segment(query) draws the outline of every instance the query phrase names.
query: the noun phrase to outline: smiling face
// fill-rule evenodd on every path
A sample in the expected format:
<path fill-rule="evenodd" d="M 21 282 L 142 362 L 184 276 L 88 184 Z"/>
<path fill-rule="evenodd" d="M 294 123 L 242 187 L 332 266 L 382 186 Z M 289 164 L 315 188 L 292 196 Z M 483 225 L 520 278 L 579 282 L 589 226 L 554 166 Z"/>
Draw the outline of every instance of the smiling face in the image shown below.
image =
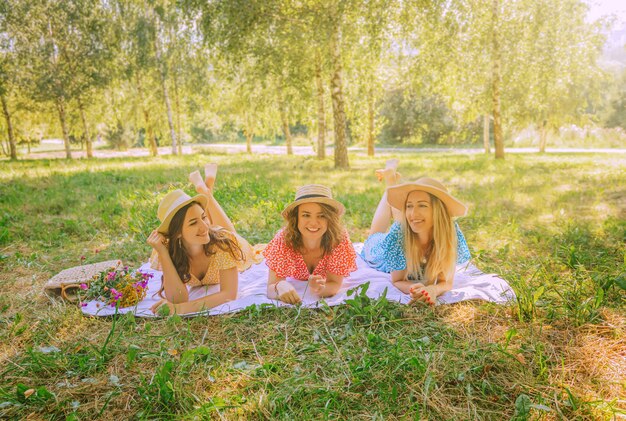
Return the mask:
<path fill-rule="evenodd" d="M 427 236 L 427 238 L 432 236 L 433 222 L 433 211 L 432 202 L 429 194 L 422 191 L 413 191 L 408 194 L 405 206 L 405 214 L 407 222 L 413 232 L 421 236 Z"/>
<path fill-rule="evenodd" d="M 325 234 L 328 228 L 328 221 L 321 206 L 316 203 L 305 203 L 298 206 L 298 222 L 297 224 L 298 230 L 304 240 L 309 240 L 318 239 L 321 241 L 322 236 Z"/>
<path fill-rule="evenodd" d="M 209 243 L 210 240 L 209 235 L 209 221 L 203 208 L 198 204 L 194 204 L 187 209 L 183 223 L 181 234 L 182 239 L 185 245 L 203 245 Z"/>

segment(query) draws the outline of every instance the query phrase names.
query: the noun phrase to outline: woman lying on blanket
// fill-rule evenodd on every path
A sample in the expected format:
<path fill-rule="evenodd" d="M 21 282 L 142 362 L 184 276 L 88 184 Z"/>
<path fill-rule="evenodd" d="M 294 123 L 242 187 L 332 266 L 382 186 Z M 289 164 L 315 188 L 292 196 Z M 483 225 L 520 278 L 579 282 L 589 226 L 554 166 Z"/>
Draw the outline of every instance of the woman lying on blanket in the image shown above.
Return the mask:
<path fill-rule="evenodd" d="M 398 160 L 389 160 L 385 169 L 377 171 L 377 176 L 385 181 L 387 188 L 379 203 L 372 221 L 369 236 L 365 242 L 361 256 L 369 266 L 380 271 L 391 273 L 392 283 L 404 293 L 411 295 L 411 303 L 420 302 L 435 305 L 436 297 L 452 289 L 456 263 L 466 263 L 471 258 L 464 236 L 452 218 L 466 215 L 467 210 L 466 206 L 449 194 L 446 188 L 438 181 L 424 176 L 413 183 L 397 184 L 400 176 L 396 171 Z M 393 216 L 394 222 L 388 227 Z"/>
<path fill-rule="evenodd" d="M 283 210 L 282 215 L 286 221 L 284 226 L 267 246 L 264 253 L 269 271 L 267 298 L 276 299 L 292 304 L 300 302 L 301 298 L 292 284 L 284 279 L 289 277 L 308 282 L 308 289 L 321 297 L 327 297 L 336 294 L 342 284 L 344 278 L 356 269 L 356 254 L 345 229 L 339 221 L 345 209 L 341 203 L 333 199 L 331 190 L 325 186 L 312 184 L 298 188 L 294 200 Z"/>
<path fill-rule="evenodd" d="M 251 247 L 243 238 L 237 235 L 234 225 L 213 196 L 212 192 L 217 165 L 209 163 L 206 167 L 206 180 L 202 180 L 198 172 L 191 173 L 190 180 L 195 184 L 198 195 L 191 197 L 178 188 L 165 196 L 159 205 L 158 214 L 161 225 L 151 233 L 147 241 L 155 249 L 151 258 L 152 268 L 163 271 L 162 284 L 159 294 L 163 299 L 151 307 L 156 314 L 163 306 L 169 307 L 170 313 L 184 314 L 212 308 L 236 298 L 238 287 L 238 270 L 244 270 L 246 266 L 246 256 Z M 220 284 L 220 291 L 190 302 L 187 286 L 213 285 Z"/>

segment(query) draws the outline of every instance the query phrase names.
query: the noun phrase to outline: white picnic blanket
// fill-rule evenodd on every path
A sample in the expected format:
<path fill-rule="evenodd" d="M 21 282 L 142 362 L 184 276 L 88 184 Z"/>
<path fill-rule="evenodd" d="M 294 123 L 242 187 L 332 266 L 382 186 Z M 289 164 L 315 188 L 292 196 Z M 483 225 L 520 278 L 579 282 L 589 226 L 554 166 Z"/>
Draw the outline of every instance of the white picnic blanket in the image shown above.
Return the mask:
<path fill-rule="evenodd" d="M 357 269 L 344 279 L 342 286 L 336 295 L 322 299 L 308 290 L 306 282 L 288 278 L 302 298 L 302 307 L 317 307 L 323 300 L 329 307 L 343 304 L 349 297 L 346 292 L 369 281 L 369 286 L 366 292 L 367 296 L 373 299 L 380 298 L 387 289 L 386 298 L 390 301 L 395 301 L 405 304 L 410 301 L 409 295 L 404 294 L 392 285 L 390 275 L 370 268 L 361 258 L 357 257 Z M 471 263 L 457 266 L 452 290 L 438 297 L 438 304 L 448 304 L 466 300 L 477 299 L 500 303 L 504 303 L 515 300 L 515 293 L 505 280 L 494 274 L 485 274 Z M 237 299 L 203 312 L 191 313 L 184 316 L 205 315 L 215 315 L 236 312 L 253 305 L 269 304 L 279 306 L 290 306 L 279 301 L 269 299 L 266 294 L 268 273 L 269 269 L 264 261 L 239 274 L 239 287 Z M 155 275 L 149 282 L 146 298 L 133 307 L 118 309 L 118 315 L 131 312 L 140 317 L 157 317 L 149 310 L 160 298 L 155 294 L 160 288 L 162 272 L 150 269 L 149 263 L 145 263 L 139 270 Z M 82 310 L 85 314 L 97 316 L 109 316 L 115 314 L 116 309 L 96 301 L 90 301 Z M 189 299 L 193 300 L 219 291 L 219 285 L 190 288 Z M 363 243 L 354 243 L 357 252 L 361 250 Z"/>

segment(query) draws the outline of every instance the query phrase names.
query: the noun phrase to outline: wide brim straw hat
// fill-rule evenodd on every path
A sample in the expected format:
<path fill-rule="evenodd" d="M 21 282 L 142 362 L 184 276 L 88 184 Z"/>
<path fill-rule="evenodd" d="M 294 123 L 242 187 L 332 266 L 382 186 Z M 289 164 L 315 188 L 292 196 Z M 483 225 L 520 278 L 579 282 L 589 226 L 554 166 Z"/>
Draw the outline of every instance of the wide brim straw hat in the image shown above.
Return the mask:
<path fill-rule="evenodd" d="M 198 202 L 205 210 L 208 203 L 208 197 L 201 194 L 191 197 L 179 188 L 168 193 L 161 201 L 158 208 L 157 215 L 161 223 L 157 231 L 163 234 L 168 233 L 170 223 L 176 212 L 191 202 Z"/>
<path fill-rule="evenodd" d="M 408 194 L 413 191 L 423 191 L 431 194 L 441 200 L 445 205 L 451 217 L 458 217 L 465 216 L 467 212 L 467 206 L 451 195 L 450 195 L 445 186 L 438 181 L 434 179 L 426 177 L 422 177 L 415 181 L 387 188 L 387 202 L 393 207 L 400 210 L 404 210 Z"/>
<path fill-rule="evenodd" d="M 282 212 L 282 216 L 286 219 L 290 211 L 301 204 L 308 203 L 321 203 L 329 205 L 336 209 L 340 216 L 344 214 L 345 208 L 341 203 L 334 199 L 333 200 L 331 189 L 323 185 L 315 184 L 310 184 L 297 188 L 294 201 L 287 205 Z"/>

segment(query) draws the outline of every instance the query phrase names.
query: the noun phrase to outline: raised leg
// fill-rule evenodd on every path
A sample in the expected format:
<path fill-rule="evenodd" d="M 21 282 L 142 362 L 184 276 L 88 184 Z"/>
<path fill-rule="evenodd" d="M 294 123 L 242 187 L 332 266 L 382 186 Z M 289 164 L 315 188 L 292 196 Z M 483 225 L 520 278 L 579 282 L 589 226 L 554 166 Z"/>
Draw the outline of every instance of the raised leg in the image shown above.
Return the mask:
<path fill-rule="evenodd" d="M 387 193 L 386 190 L 383 194 L 375 212 L 370 229 L 370 235 L 379 232 L 385 233 L 389 228 L 392 217 L 395 221 L 400 221 L 402 217 L 402 213 L 400 211 L 393 208 L 387 203 Z M 377 170 L 376 174 L 379 180 L 384 180 L 386 187 L 397 185 L 401 175 L 395 171 L 396 166 L 397 168 L 398 160 L 387 160 L 386 168 L 381 170 Z"/>
<path fill-rule="evenodd" d="M 206 195 L 209 199 L 205 210 L 209 219 L 211 224 L 220 226 L 231 232 L 236 233 L 234 225 L 221 206 L 213 196 L 213 190 L 217 169 L 217 164 L 212 163 L 205 166 L 205 180 L 202 179 L 199 171 L 194 171 L 189 175 L 189 179 L 195 186 L 198 193 Z"/>
<path fill-rule="evenodd" d="M 208 188 L 212 191 L 213 191 L 213 187 L 215 182 L 217 170 L 217 164 L 215 163 L 210 163 L 205 165 L 204 170 L 205 168 L 205 182 Z"/>

